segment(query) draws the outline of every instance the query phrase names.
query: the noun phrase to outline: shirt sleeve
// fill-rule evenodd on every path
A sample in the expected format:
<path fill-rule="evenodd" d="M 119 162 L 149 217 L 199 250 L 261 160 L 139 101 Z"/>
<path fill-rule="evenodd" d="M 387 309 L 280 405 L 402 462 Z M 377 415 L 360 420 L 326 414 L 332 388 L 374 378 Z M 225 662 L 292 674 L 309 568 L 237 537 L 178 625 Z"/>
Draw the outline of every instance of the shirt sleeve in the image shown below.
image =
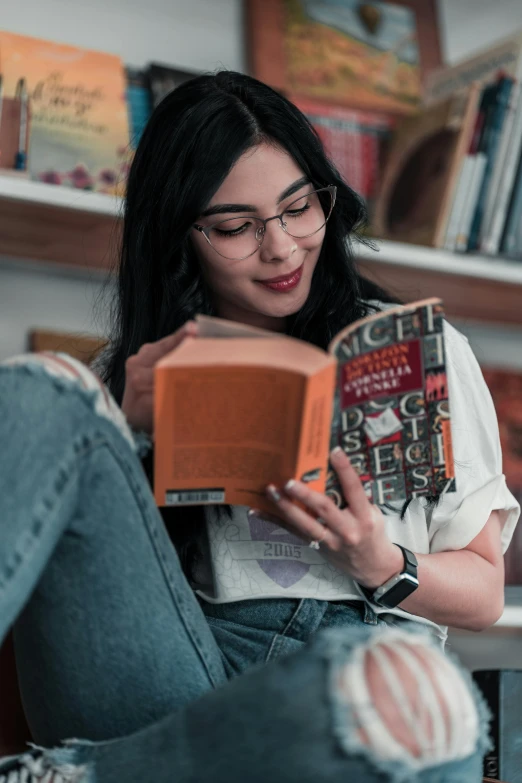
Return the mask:
<path fill-rule="evenodd" d="M 502 527 L 502 552 L 507 550 L 520 514 L 520 506 L 507 487 L 502 469 L 502 456 L 497 419 L 492 399 L 477 361 L 469 345 L 467 338 L 446 322 L 444 328 L 453 449 L 455 468 L 456 492 L 444 495 L 432 512 L 429 524 L 430 553 L 438 552 L 465 548 L 482 530 L 492 512 L 496 510 L 500 512 Z"/>

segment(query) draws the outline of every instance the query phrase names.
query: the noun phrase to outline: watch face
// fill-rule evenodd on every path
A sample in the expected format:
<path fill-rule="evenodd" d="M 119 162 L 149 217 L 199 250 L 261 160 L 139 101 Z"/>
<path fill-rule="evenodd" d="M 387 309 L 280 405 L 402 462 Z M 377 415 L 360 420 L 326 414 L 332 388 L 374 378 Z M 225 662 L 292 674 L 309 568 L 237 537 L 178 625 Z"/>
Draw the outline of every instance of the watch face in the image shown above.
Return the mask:
<path fill-rule="evenodd" d="M 392 584 L 385 590 L 381 596 L 378 596 L 376 591 L 375 597 L 378 601 L 378 603 L 390 608 L 394 608 L 418 588 L 419 583 L 417 579 L 406 574 L 401 574 L 396 580 L 394 584 Z"/>

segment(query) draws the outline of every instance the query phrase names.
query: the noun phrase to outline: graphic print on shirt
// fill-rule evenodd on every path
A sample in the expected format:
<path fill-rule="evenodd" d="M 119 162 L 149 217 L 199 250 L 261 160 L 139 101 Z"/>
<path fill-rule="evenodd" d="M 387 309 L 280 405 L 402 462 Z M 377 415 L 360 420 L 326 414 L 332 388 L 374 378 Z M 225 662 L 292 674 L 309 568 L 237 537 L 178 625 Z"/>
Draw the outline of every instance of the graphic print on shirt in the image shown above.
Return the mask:
<path fill-rule="evenodd" d="M 307 542 L 274 523 L 256 514 L 248 515 L 245 507 L 234 507 L 232 517 L 221 514 L 210 513 L 207 519 L 215 595 L 218 601 L 263 596 L 305 596 L 337 599 L 348 596 L 357 597 L 352 581 L 347 574 L 342 574 L 324 558 L 323 553 L 310 548 Z"/>

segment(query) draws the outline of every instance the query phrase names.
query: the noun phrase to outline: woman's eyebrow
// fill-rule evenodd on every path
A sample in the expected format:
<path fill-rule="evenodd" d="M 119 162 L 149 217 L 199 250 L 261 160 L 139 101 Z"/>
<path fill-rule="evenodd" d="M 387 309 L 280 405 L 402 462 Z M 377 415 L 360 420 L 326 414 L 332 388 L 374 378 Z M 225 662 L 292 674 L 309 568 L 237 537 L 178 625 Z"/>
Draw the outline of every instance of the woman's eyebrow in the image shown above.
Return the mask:
<path fill-rule="evenodd" d="M 230 204 L 218 204 L 209 207 L 201 213 L 201 217 L 230 213 L 258 212 L 257 207 L 247 204 Z M 304 176 L 287 187 L 280 195 L 277 200 L 278 205 L 306 185 L 311 184 L 309 178 Z"/>
<path fill-rule="evenodd" d="M 305 186 L 311 184 L 310 180 L 307 176 L 303 176 L 292 184 L 282 192 L 277 201 L 278 205 L 287 198 L 295 193 Z"/>

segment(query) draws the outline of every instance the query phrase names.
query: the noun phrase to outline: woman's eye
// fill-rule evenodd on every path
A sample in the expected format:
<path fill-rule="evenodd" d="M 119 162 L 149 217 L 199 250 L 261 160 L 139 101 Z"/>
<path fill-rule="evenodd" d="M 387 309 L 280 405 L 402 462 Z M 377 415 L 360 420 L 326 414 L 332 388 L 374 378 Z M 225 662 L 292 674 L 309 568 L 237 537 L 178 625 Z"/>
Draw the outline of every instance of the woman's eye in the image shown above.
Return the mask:
<path fill-rule="evenodd" d="M 306 204 L 303 206 L 298 208 L 286 210 L 284 215 L 287 215 L 291 217 L 297 217 L 304 214 L 304 213 L 310 209 L 310 204 Z"/>
<path fill-rule="evenodd" d="M 214 231 L 221 236 L 232 236 L 240 234 L 247 230 L 250 224 L 246 223 L 239 226 L 232 228 L 233 227 L 228 228 L 224 227 L 220 228 L 215 228 Z"/>

